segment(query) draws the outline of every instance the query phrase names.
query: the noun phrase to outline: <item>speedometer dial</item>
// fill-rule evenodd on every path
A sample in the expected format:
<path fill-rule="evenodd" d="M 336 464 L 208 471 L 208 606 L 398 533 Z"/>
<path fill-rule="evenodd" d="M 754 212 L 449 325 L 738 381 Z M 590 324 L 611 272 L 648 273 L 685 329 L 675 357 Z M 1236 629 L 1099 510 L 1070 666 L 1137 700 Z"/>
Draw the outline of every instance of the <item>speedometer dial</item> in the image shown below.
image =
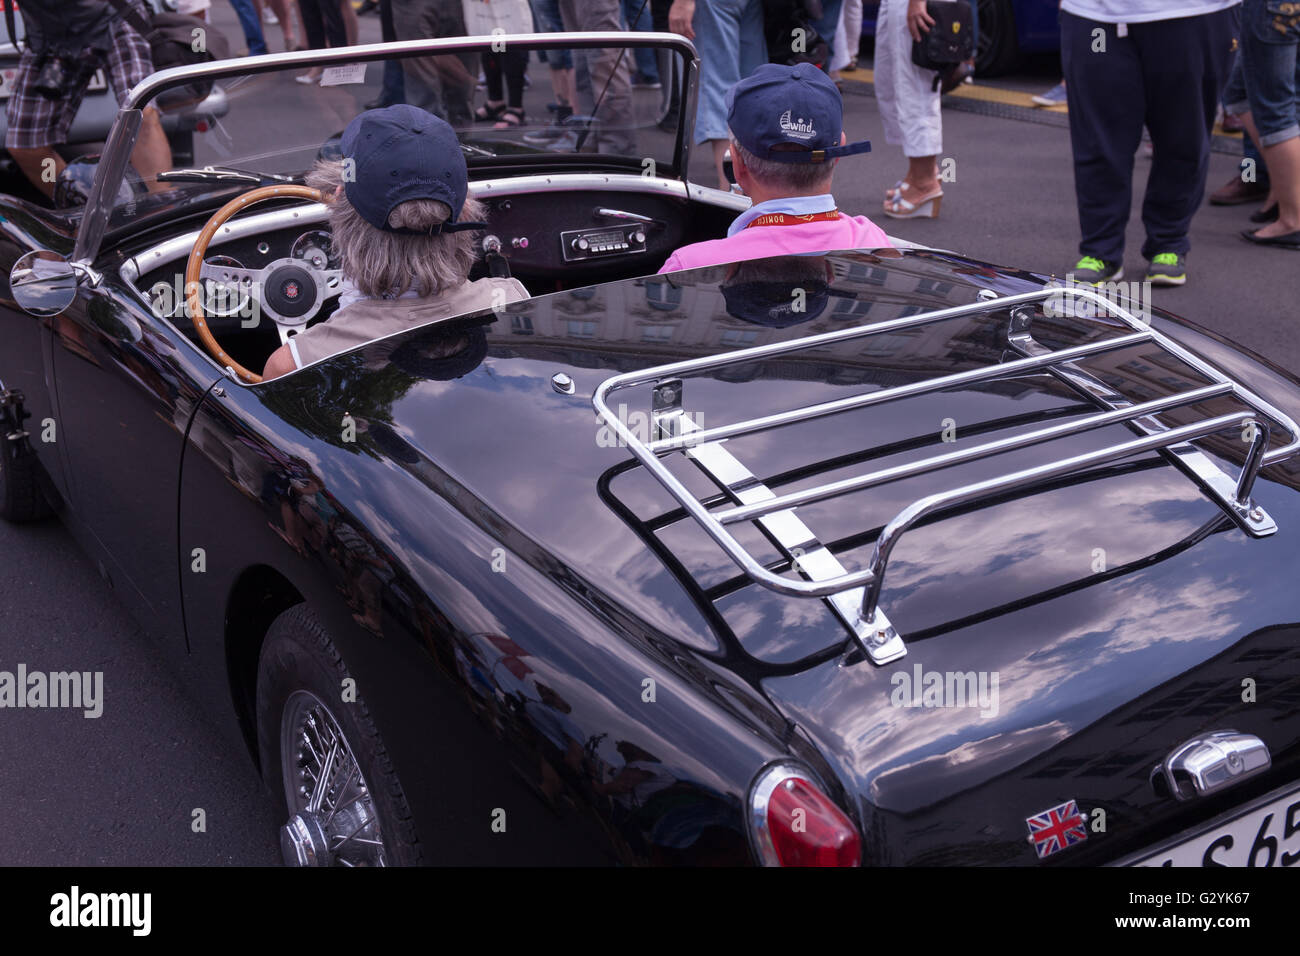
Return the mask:
<path fill-rule="evenodd" d="M 313 230 L 300 235 L 295 241 L 291 249 L 292 257 L 302 260 L 314 268 L 322 270 L 334 270 L 339 268 L 339 257 L 334 249 L 331 233 L 321 230 Z"/>
<path fill-rule="evenodd" d="M 204 278 L 204 311 L 211 315 L 225 317 L 245 314 L 251 293 L 251 289 L 247 283 L 241 283 L 233 273 L 222 273 L 222 267 L 239 270 L 243 268 L 242 264 L 232 257 L 220 255 L 210 257 L 204 261 L 206 266 L 217 268 L 209 270 L 210 274 L 215 271 L 218 278 Z"/>

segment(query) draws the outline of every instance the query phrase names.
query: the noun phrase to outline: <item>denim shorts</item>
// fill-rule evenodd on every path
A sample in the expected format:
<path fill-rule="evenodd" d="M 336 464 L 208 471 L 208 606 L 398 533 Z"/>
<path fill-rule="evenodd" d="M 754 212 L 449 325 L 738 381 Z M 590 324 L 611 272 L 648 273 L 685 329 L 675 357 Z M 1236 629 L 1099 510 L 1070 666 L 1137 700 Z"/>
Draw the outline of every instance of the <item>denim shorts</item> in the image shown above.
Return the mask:
<path fill-rule="evenodd" d="M 1242 60 L 1246 91 L 1262 146 L 1269 146 L 1300 136 L 1300 122 L 1297 111 L 1298 67 L 1297 51 L 1300 46 L 1300 0 L 1244 0 L 1242 8 Z"/>
<path fill-rule="evenodd" d="M 529 0 L 533 12 L 536 30 L 540 33 L 553 32 L 564 32 L 565 28 L 559 10 L 559 0 Z M 539 51 L 539 57 L 553 69 L 567 69 L 573 66 L 572 53 L 566 49 Z"/>
<path fill-rule="evenodd" d="M 700 62 L 695 139 L 697 144 L 710 140 L 728 139 L 726 117 L 725 96 L 729 89 L 768 60 L 763 24 L 763 0 L 697 0 L 692 24 L 695 34 L 694 42 Z"/>

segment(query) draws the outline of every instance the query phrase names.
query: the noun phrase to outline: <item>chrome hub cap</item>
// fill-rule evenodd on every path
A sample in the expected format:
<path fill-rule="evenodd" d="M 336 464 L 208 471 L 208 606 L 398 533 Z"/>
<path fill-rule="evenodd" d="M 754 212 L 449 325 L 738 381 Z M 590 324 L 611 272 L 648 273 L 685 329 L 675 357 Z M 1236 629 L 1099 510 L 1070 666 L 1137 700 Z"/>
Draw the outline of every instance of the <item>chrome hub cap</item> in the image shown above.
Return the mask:
<path fill-rule="evenodd" d="M 293 866 L 384 866 L 386 861 L 380 826 L 367 783 L 335 717 L 319 698 L 307 691 L 295 691 L 285 704 L 281 728 L 282 773 L 290 819 L 279 831 L 285 864 Z"/>

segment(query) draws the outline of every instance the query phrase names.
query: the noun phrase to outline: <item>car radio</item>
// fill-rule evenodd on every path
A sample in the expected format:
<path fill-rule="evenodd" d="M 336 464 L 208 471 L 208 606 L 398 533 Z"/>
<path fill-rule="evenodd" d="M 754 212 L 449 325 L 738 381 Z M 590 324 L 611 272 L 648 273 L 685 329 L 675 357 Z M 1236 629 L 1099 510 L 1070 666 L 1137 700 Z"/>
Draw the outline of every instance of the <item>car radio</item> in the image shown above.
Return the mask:
<path fill-rule="evenodd" d="M 646 252 L 646 230 L 644 224 L 632 223 L 624 225 L 561 232 L 561 251 L 565 261 L 579 261 L 617 255 Z"/>

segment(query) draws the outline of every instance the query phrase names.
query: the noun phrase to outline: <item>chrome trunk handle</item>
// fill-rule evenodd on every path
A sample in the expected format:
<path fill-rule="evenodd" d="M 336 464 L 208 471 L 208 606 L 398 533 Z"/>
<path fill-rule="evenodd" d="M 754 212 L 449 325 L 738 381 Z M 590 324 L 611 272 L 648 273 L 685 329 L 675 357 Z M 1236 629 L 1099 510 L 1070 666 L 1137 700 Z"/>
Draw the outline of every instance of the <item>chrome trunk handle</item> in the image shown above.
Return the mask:
<path fill-rule="evenodd" d="M 1270 768 L 1271 758 L 1266 744 L 1258 737 L 1233 730 L 1221 730 L 1195 737 L 1176 747 L 1155 770 L 1165 778 L 1171 793 L 1181 802 L 1218 792 Z M 1186 791 L 1184 781 L 1190 781 L 1191 792 Z"/>

